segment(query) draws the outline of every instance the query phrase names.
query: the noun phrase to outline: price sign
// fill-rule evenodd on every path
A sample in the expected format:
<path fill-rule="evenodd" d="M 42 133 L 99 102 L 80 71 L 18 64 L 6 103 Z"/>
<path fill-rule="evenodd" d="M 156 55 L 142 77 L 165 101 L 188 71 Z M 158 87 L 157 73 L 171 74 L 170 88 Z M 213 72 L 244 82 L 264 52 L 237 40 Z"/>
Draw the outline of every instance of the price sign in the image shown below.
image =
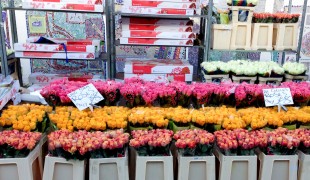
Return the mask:
<path fill-rule="evenodd" d="M 268 107 L 273 106 L 277 106 L 290 105 L 294 104 L 290 89 L 288 88 L 276 88 L 272 89 L 263 89 L 265 104 Z"/>
<path fill-rule="evenodd" d="M 79 89 L 68 94 L 68 96 L 79 110 L 81 111 L 88 108 L 97 103 L 105 99 L 103 97 L 98 91 L 93 84 L 89 84 Z"/>

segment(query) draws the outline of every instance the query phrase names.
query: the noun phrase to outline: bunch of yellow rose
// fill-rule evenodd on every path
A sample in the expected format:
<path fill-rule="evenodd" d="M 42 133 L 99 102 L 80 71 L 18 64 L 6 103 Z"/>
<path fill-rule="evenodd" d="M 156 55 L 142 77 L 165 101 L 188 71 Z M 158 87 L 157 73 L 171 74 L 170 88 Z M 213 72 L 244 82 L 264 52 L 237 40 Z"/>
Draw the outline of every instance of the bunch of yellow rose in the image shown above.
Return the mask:
<path fill-rule="evenodd" d="M 77 130 L 104 130 L 108 128 L 111 129 L 123 129 L 127 128 L 127 118 L 129 114 L 129 109 L 122 107 L 115 107 L 111 106 L 113 107 L 96 108 L 92 111 L 88 110 L 80 111 L 76 108 L 72 107 L 56 107 L 55 113 L 49 115 L 52 122 L 56 125 L 58 129 L 66 129 L 70 131 Z"/>
<path fill-rule="evenodd" d="M 134 126 L 147 126 L 151 125 L 155 126 L 159 128 L 163 128 L 167 127 L 169 122 L 167 118 L 166 117 L 165 109 L 164 108 L 148 107 L 136 107 L 138 108 L 134 108 L 131 110 L 131 114 L 128 117 L 128 122 Z"/>
<path fill-rule="evenodd" d="M 264 127 L 268 124 L 268 120 L 265 117 L 267 113 L 266 112 L 267 109 L 265 108 L 244 108 L 246 109 L 241 109 L 237 111 L 237 113 L 246 124 L 246 125 L 251 127 L 253 129 L 259 129 Z"/>
<path fill-rule="evenodd" d="M 38 131 L 45 131 L 45 129 L 43 129 L 38 130 L 37 128 L 37 123 L 41 123 L 43 122 L 45 117 L 46 117 L 46 113 L 50 113 L 52 111 L 52 107 L 40 105 L 28 104 L 23 104 L 25 105 L 9 106 L 8 105 L 8 109 L 5 110 L 4 109 L 0 118 L 0 126 L 5 127 L 11 127 L 14 129 L 22 131 L 28 131 L 26 132 L 32 131 L 37 129 Z"/>
<path fill-rule="evenodd" d="M 178 108 L 169 108 L 165 109 L 166 111 L 166 115 L 167 119 L 171 120 L 176 123 L 181 124 L 187 124 L 191 122 L 192 118 L 192 114 L 194 110 L 195 109 L 187 109 L 180 107 L 176 107 Z"/>
<path fill-rule="evenodd" d="M 127 120 L 130 113 L 130 111 L 129 109 L 125 107 L 107 106 L 108 107 L 104 107 L 103 110 L 108 115 L 106 121 L 107 125 L 109 129 L 126 129 L 127 127 Z"/>

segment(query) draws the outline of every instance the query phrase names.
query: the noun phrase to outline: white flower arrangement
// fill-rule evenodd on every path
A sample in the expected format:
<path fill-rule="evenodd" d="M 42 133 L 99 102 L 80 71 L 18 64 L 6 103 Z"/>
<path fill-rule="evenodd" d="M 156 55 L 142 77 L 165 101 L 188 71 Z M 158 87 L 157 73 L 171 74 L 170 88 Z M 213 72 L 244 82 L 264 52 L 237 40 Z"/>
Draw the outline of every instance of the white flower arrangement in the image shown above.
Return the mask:
<path fill-rule="evenodd" d="M 304 64 L 293 62 L 288 62 L 284 64 L 283 67 L 286 73 L 287 72 L 288 74 L 295 75 L 301 75 L 305 73 L 307 69 Z"/>
<path fill-rule="evenodd" d="M 232 73 L 238 76 L 254 76 L 258 75 L 266 77 L 268 77 L 272 75 L 283 75 L 285 71 L 284 70 L 280 65 L 275 62 L 264 62 L 244 60 L 237 60 L 233 61 L 230 61 L 226 63 L 218 61 L 210 62 L 205 62 L 201 64 L 201 66 L 205 71 L 208 74 L 210 74 L 217 71 L 221 72 L 225 74 Z"/>

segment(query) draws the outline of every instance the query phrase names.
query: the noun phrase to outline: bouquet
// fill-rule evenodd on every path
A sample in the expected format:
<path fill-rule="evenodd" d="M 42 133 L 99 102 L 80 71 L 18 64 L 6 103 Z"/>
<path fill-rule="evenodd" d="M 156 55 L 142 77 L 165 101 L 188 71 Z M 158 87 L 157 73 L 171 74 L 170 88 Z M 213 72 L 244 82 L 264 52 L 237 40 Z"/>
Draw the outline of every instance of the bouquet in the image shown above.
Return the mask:
<path fill-rule="evenodd" d="M 265 135 L 265 131 L 261 130 L 257 131 L 249 131 L 241 129 L 237 129 L 232 131 L 230 130 L 226 130 L 218 131 L 213 134 L 215 134 L 217 146 L 221 152 L 225 155 L 230 156 L 234 156 L 255 155 L 255 149 L 259 147 L 263 147 L 267 142 L 267 136 Z"/>
<path fill-rule="evenodd" d="M 158 108 L 152 107 L 154 108 L 144 107 L 136 107 L 138 108 L 133 108 L 131 111 L 131 113 L 128 117 L 129 125 L 130 125 L 132 129 L 137 128 L 142 128 L 149 129 L 154 127 L 157 128 L 167 128 L 169 121 L 170 120 L 166 119 L 165 112 L 163 108 Z"/>
<path fill-rule="evenodd" d="M 216 89 L 217 85 L 212 83 L 195 83 L 197 84 L 193 84 L 194 88 L 193 93 L 193 100 L 194 106 L 195 108 L 199 108 L 203 106 L 207 106 L 210 102 L 215 89 Z"/>
<path fill-rule="evenodd" d="M 283 66 L 284 69 L 287 74 L 294 75 L 294 76 L 305 75 L 305 74 L 307 70 L 304 64 L 298 63 L 286 62 Z"/>
<path fill-rule="evenodd" d="M 227 105 L 231 106 L 235 106 L 235 98 L 234 96 L 236 88 L 238 85 L 238 84 L 227 82 L 222 82 L 222 83 L 216 86 L 215 85 L 214 91 L 213 98 L 212 96 L 211 104 L 217 106 Z"/>
<path fill-rule="evenodd" d="M 290 89 L 295 105 L 302 106 L 308 105 L 308 103 L 310 99 L 310 84 L 307 82 L 296 83 L 294 82 L 285 82 L 279 87 L 286 88 L 290 88 Z"/>
<path fill-rule="evenodd" d="M 300 145 L 299 149 L 304 153 L 308 155 L 310 154 L 310 130 L 308 129 L 299 129 L 295 130 L 300 140 Z"/>
<path fill-rule="evenodd" d="M 84 130 L 91 131 L 89 130 L 98 131 L 102 131 L 108 129 L 106 128 L 113 129 L 127 129 L 127 118 L 130 112 L 129 109 L 122 107 L 112 107 L 96 108 L 93 112 L 89 110 L 80 111 L 76 108 L 72 107 L 56 107 L 55 113 L 48 114 L 53 125 L 54 129 L 66 129 L 70 131 L 79 130 Z"/>
<path fill-rule="evenodd" d="M 91 132 L 84 131 L 70 132 L 66 130 L 59 130 L 52 133 L 48 135 L 48 145 L 49 153 L 53 156 L 58 157 L 62 157 L 68 160 L 73 159 L 83 160 L 89 158 L 101 158 L 124 157 L 125 155 L 125 151 L 126 145 L 129 140 L 129 134 L 123 133 L 123 130 L 110 131 L 104 132 L 97 131 Z"/>
<path fill-rule="evenodd" d="M 0 132 L 0 158 L 23 158 L 28 156 L 30 152 L 34 149 L 40 140 L 42 135 L 41 133 L 37 132 L 22 132 L 15 130 L 8 130 Z"/>
<path fill-rule="evenodd" d="M 170 126 L 169 128 L 173 130 L 175 132 L 179 130 L 186 129 L 188 129 L 189 128 L 192 116 L 192 110 L 187 109 L 179 107 L 175 108 L 168 108 L 166 111 L 166 116 L 170 121 Z"/>
<path fill-rule="evenodd" d="M 228 64 L 220 61 L 215 61 L 211 62 L 205 62 L 201 63 L 201 67 L 203 72 L 205 73 L 203 74 L 210 75 L 225 74 L 229 74 L 230 70 L 231 70 Z"/>
<path fill-rule="evenodd" d="M 253 16 L 253 23 L 273 23 L 273 15 L 270 13 L 254 13 Z"/>
<path fill-rule="evenodd" d="M 192 85 L 188 85 L 184 82 L 175 81 L 170 84 L 170 86 L 172 86 L 174 88 L 177 94 L 177 102 L 178 106 L 181 106 L 186 108 L 190 105 L 192 96 L 192 93 L 194 89 L 194 86 Z"/>
<path fill-rule="evenodd" d="M 50 113 L 52 111 L 52 107 L 48 106 L 29 104 L 23 104 L 25 105 L 9 106 L 5 111 L 4 109 L 0 118 L 0 126 L 1 126 L 5 129 L 12 129 L 29 132 L 29 131 L 33 131 L 46 132 L 47 129 L 49 124 L 49 120 L 46 113 Z"/>
<path fill-rule="evenodd" d="M 298 136 L 298 131 L 285 129 L 286 128 L 278 128 L 277 130 L 271 131 L 267 133 L 268 139 L 268 143 L 267 147 L 263 152 L 267 155 L 292 155 L 296 154 L 298 148 L 300 143 L 300 139 Z"/>
<path fill-rule="evenodd" d="M 136 130 L 131 132 L 133 139 L 131 139 L 129 145 L 134 148 L 137 152 L 139 156 L 169 156 L 170 154 L 170 147 L 172 139 L 173 133 L 172 131 L 164 129 L 156 129 L 154 130 L 148 130 L 150 131 L 144 130 Z"/>
<path fill-rule="evenodd" d="M 257 106 L 259 106 L 257 107 L 264 106 L 264 100 L 263 89 L 268 89 L 272 87 L 268 85 L 256 84 L 251 84 L 243 83 L 236 87 L 235 94 L 236 106 L 239 107 Z"/>
<path fill-rule="evenodd" d="M 196 130 L 187 130 L 179 131 L 175 134 L 174 135 L 175 144 L 179 152 L 182 156 L 208 156 L 212 155 L 213 146 L 215 139 L 214 135 L 204 130 L 198 130 L 194 129 Z"/>
<path fill-rule="evenodd" d="M 120 88 L 122 85 L 121 83 L 113 81 L 94 81 L 93 84 L 104 98 L 104 102 L 103 105 L 110 106 L 115 106 L 116 104 L 120 99 Z"/>
<path fill-rule="evenodd" d="M 227 5 L 232 6 L 245 6 L 254 7 L 258 4 L 258 0 L 227 0 Z"/>
<path fill-rule="evenodd" d="M 274 14 L 273 15 L 274 19 L 274 23 L 297 23 L 299 20 L 300 14 L 296 14 L 282 13 L 276 13 Z"/>

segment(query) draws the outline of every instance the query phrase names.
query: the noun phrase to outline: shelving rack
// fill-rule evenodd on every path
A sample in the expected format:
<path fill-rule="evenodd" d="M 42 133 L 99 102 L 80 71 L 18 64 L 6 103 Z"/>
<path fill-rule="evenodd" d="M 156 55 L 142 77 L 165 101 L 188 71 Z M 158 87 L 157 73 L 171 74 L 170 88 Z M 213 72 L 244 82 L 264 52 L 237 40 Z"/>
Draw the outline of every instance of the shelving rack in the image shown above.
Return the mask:
<path fill-rule="evenodd" d="M 254 50 L 256 51 L 250 50 L 215 50 L 211 49 L 211 44 L 210 46 L 212 34 L 211 28 L 212 28 L 211 20 L 212 16 L 213 1 L 215 0 L 209 0 L 208 13 L 208 22 L 207 29 L 208 34 L 207 37 L 208 44 L 205 51 L 206 52 L 204 60 L 208 60 L 210 56 L 211 51 L 212 52 L 220 51 L 227 52 L 245 52 L 249 53 L 254 52 L 266 52 L 282 54 L 282 58 L 281 63 L 283 64 L 285 61 L 285 54 L 288 53 L 296 53 L 296 59 L 298 63 L 300 58 L 301 44 L 303 34 L 305 19 L 307 7 L 307 0 L 304 0 L 304 3 L 301 21 L 301 30 L 299 35 L 297 51 L 288 50 L 282 51 L 272 50 L 274 51 L 258 50 Z M 289 13 L 291 12 L 292 2 L 292 0 L 289 0 Z"/>
<path fill-rule="evenodd" d="M 9 13 L 10 26 L 12 38 L 12 44 L 16 43 L 18 42 L 17 27 L 16 22 L 15 11 L 36 11 L 53 12 L 74 13 L 78 13 L 99 14 L 106 15 L 106 27 L 109 27 L 110 22 L 108 16 L 110 13 L 109 4 L 109 0 L 105 0 L 105 7 L 104 12 L 80 11 L 82 10 L 70 10 L 58 9 L 60 10 L 52 9 L 32 9 L 28 8 L 16 7 L 14 5 L 14 0 L 10 0 L 9 7 L 6 7 L 2 8 L 1 0 L 0 3 L 0 12 L 5 11 Z M 5 34 L 4 27 L 2 24 L 0 29 L 1 39 L 0 37 L 1 41 L 0 55 L 2 68 L 3 66 L 2 72 L 5 76 L 9 75 L 8 68 L 8 61 L 9 59 L 13 59 L 15 58 L 14 54 L 9 56 L 6 55 L 6 51 L 5 46 L 1 46 L 5 43 Z M 106 36 L 105 41 L 106 48 L 106 52 L 102 52 L 99 57 L 93 60 L 80 60 L 83 61 L 102 61 L 106 60 L 107 62 L 107 69 L 106 67 L 107 73 L 106 71 L 108 79 L 110 76 L 110 71 L 109 71 L 111 63 L 110 55 L 111 45 L 109 42 L 109 36 Z M 20 58 L 17 58 L 19 63 L 18 62 L 19 80 L 21 85 L 23 84 L 21 75 Z M 0 13 L 0 19 L 2 19 L 2 13 Z M 107 31 L 107 35 L 111 32 Z M 58 60 L 64 60 L 62 59 L 55 59 Z M 49 58 L 45 58 L 43 59 L 47 59 Z"/>
<path fill-rule="evenodd" d="M 161 47 L 184 47 L 189 48 L 196 47 L 200 49 L 199 54 L 205 54 L 207 41 L 207 31 L 206 33 L 207 28 L 205 28 L 207 24 L 206 22 L 208 22 L 206 20 L 208 16 L 203 14 L 199 15 L 171 15 L 159 14 L 155 15 L 151 14 L 141 14 L 127 13 L 123 13 L 119 11 L 115 11 L 115 5 L 113 1 L 111 1 L 110 6 L 112 10 L 111 17 L 112 15 L 111 19 L 113 22 L 111 25 L 111 32 L 110 36 L 114 38 L 111 38 L 111 44 L 115 45 L 111 47 L 113 48 L 111 55 L 111 61 L 112 61 L 111 65 L 112 69 L 111 70 L 112 78 L 115 78 L 116 70 L 115 66 L 116 62 L 115 47 L 118 46 L 147 46 L 152 47 L 150 46 Z M 117 39 L 116 41 L 115 30 L 115 17 L 116 15 L 120 15 L 122 17 L 141 17 L 152 18 L 173 19 L 183 19 L 200 18 L 200 33 L 198 34 L 202 34 L 205 36 L 202 40 L 201 45 L 187 46 L 181 46 L 161 45 L 151 45 L 131 44 L 121 44 Z M 200 62 L 204 59 L 202 58 L 198 61 Z"/>

